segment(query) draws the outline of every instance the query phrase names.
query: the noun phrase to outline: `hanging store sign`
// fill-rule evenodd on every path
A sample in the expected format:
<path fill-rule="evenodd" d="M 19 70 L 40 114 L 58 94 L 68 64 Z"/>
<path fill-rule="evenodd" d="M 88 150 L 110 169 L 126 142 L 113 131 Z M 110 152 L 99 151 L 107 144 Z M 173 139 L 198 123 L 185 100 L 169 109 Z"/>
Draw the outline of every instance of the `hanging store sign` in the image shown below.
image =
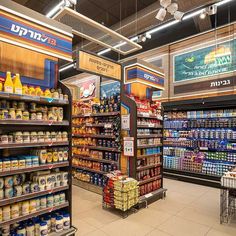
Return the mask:
<path fill-rule="evenodd" d="M 236 60 L 235 56 L 236 48 L 236 40 L 231 40 L 223 43 L 219 43 L 216 47 L 216 45 L 205 47 L 197 50 L 174 56 L 173 60 L 174 78 L 174 82 L 179 82 L 201 78 L 202 78 L 224 74 L 236 71 Z"/>
<path fill-rule="evenodd" d="M 2 41 L 33 50 L 39 52 L 62 59 L 72 61 L 72 35 L 71 37 L 39 25 L 2 10 L 0 10 L 0 41 Z"/>
<path fill-rule="evenodd" d="M 164 90 L 164 73 L 154 70 L 151 68 L 145 66 L 138 63 L 131 65 L 125 67 L 125 84 L 138 83 L 140 83 L 148 86 L 152 88 L 158 88 L 156 89 Z"/>
<path fill-rule="evenodd" d="M 121 79 L 121 65 L 97 56 L 83 51 L 79 51 L 78 55 L 77 66 L 77 70 L 81 70 L 109 78 L 115 79 L 120 81 Z"/>

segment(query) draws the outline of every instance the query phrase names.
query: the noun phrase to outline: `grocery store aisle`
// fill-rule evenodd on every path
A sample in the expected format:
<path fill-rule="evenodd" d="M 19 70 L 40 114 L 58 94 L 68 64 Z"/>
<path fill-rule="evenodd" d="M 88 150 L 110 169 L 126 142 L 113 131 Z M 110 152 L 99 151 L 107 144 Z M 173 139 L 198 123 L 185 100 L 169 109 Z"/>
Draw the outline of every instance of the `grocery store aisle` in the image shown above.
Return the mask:
<path fill-rule="evenodd" d="M 182 182 L 168 179 L 164 179 L 164 186 L 168 189 L 166 200 L 160 200 L 152 204 L 146 209 L 142 209 L 138 212 L 129 216 L 128 218 L 123 219 L 119 216 L 102 209 L 102 201 L 101 196 L 73 186 L 73 223 L 78 229 L 79 236 L 128 236 L 166 236 L 170 235 L 175 236 L 222 236 L 236 236 L 236 223 L 232 223 L 228 225 L 219 225 L 219 190 L 212 188 Z"/>

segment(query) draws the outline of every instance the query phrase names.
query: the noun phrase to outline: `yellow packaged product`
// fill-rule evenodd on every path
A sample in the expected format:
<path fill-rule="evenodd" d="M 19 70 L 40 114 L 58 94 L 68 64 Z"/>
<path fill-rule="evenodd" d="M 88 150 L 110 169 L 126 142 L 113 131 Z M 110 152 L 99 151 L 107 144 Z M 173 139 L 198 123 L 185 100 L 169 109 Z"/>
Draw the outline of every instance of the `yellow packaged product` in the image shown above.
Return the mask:
<path fill-rule="evenodd" d="M 40 96 L 39 97 L 43 96 L 43 92 L 41 88 L 39 86 L 35 88 L 35 92 L 36 96 Z"/>
<path fill-rule="evenodd" d="M 17 73 L 13 82 L 13 89 L 15 94 L 19 94 L 22 95 L 23 93 L 23 87 L 20 79 L 20 75 L 18 74 Z"/>
<path fill-rule="evenodd" d="M 6 79 L 4 85 L 4 92 L 11 93 L 13 93 L 13 82 L 11 76 L 11 72 L 8 71 L 6 77 Z"/>
<path fill-rule="evenodd" d="M 23 85 L 22 90 L 22 94 L 24 95 L 28 95 L 29 93 L 29 89 L 27 85 Z"/>
<path fill-rule="evenodd" d="M 51 98 L 52 96 L 52 94 L 49 89 L 46 89 L 44 92 L 44 96 L 47 97 Z"/>
<path fill-rule="evenodd" d="M 28 92 L 28 94 L 32 96 L 36 96 L 35 88 L 31 86 L 30 85 Z"/>

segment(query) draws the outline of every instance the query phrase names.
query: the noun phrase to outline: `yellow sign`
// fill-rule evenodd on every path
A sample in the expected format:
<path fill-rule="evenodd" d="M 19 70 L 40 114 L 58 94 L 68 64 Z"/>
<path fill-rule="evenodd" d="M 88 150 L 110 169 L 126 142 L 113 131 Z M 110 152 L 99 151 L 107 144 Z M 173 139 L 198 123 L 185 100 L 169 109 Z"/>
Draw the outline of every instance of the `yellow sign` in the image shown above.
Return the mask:
<path fill-rule="evenodd" d="M 121 65 L 118 64 L 102 58 L 88 53 L 87 52 L 79 51 L 79 58 L 78 65 L 77 65 L 79 70 L 84 70 L 91 73 L 100 75 L 106 77 L 112 78 L 117 80 L 121 80 Z"/>

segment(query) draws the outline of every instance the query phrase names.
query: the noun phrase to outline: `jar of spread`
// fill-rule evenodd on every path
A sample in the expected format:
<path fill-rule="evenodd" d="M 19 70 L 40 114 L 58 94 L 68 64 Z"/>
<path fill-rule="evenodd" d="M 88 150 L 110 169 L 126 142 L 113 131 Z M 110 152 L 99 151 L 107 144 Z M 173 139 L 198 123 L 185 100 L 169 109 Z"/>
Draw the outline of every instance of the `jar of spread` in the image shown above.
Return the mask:
<path fill-rule="evenodd" d="M 51 217 L 48 215 L 47 215 L 43 218 L 43 222 L 44 221 L 47 223 L 48 233 L 52 232 L 51 231 Z"/>
<path fill-rule="evenodd" d="M 54 200 L 54 206 L 56 206 L 60 204 L 60 195 L 58 194 L 56 194 L 53 196 Z"/>
<path fill-rule="evenodd" d="M 59 131 L 56 136 L 57 143 L 58 142 L 62 142 L 63 140 L 62 136 L 62 132 Z"/>
<path fill-rule="evenodd" d="M 53 121 L 54 119 L 54 113 L 50 110 L 48 113 L 48 119 L 49 121 Z"/>
<path fill-rule="evenodd" d="M 8 143 L 13 143 L 14 139 L 12 134 L 9 134 L 8 137 Z"/>
<path fill-rule="evenodd" d="M 6 205 L 8 206 L 4 206 L 2 209 L 2 215 L 3 221 L 5 221 L 10 220 L 11 216 L 11 212 L 10 205 Z"/>
<path fill-rule="evenodd" d="M 16 113 L 14 108 L 10 108 L 9 110 L 9 114 L 8 115 L 9 119 L 16 119 Z"/>
<path fill-rule="evenodd" d="M 54 212 L 51 216 L 51 229 L 54 233 L 55 230 L 56 224 L 56 218 L 57 216 Z"/>
<path fill-rule="evenodd" d="M 68 156 L 68 150 L 64 150 L 63 153 L 63 161 L 68 161 L 69 154 Z"/>
<path fill-rule="evenodd" d="M 57 149 L 53 149 L 53 154 L 52 152 L 53 156 L 53 162 L 58 162 L 59 156 L 58 158 L 58 153 Z"/>
<path fill-rule="evenodd" d="M 59 149 L 58 150 L 58 161 L 61 162 L 63 161 L 63 149 L 61 148 Z"/>
<path fill-rule="evenodd" d="M 21 209 L 22 215 L 28 215 L 30 213 L 29 210 L 29 201 L 24 201 L 22 204 Z"/>
<path fill-rule="evenodd" d="M 40 164 L 46 164 L 47 156 L 47 150 L 45 149 L 41 149 L 43 150 L 40 150 L 39 154 L 39 158 Z"/>
<path fill-rule="evenodd" d="M 22 115 L 22 119 L 25 120 L 29 120 L 30 119 L 29 112 L 28 111 L 24 111 Z"/>
<path fill-rule="evenodd" d="M 60 107 L 58 109 L 58 121 L 61 122 L 63 121 L 63 109 L 64 108 Z"/>
<path fill-rule="evenodd" d="M 32 167 L 32 160 L 31 156 L 26 156 L 25 159 L 25 167 L 28 168 Z"/>
<path fill-rule="evenodd" d="M 24 157 L 20 157 L 19 160 L 19 170 L 21 168 L 25 168 L 26 166 L 26 161 Z"/>
<path fill-rule="evenodd" d="M 27 182 L 23 184 L 22 187 L 22 193 L 25 194 L 29 194 L 30 192 L 30 184 L 31 183 Z"/>
<path fill-rule="evenodd" d="M 3 167 L 3 169 L 2 167 L 3 171 L 10 171 L 11 163 L 9 158 L 4 158 L 3 161 L 3 165 L 2 163 Z"/>
<path fill-rule="evenodd" d="M 16 119 L 21 120 L 22 120 L 23 116 L 22 111 L 21 109 L 17 109 L 16 112 Z"/>
<path fill-rule="evenodd" d="M 29 236 L 34 236 L 35 234 L 35 227 L 33 222 L 29 222 L 26 227 L 26 235 Z"/>
<path fill-rule="evenodd" d="M 29 209 L 30 213 L 36 212 L 36 201 L 37 200 L 33 199 L 31 201 L 30 199 Z"/>
<path fill-rule="evenodd" d="M 21 132 L 17 132 L 15 133 L 14 134 L 14 139 L 15 143 L 23 143 L 23 133 Z"/>
<path fill-rule="evenodd" d="M 14 196 L 21 196 L 23 192 L 22 186 L 20 185 L 16 186 L 14 186 Z"/>
<path fill-rule="evenodd" d="M 11 218 L 13 219 L 19 217 L 20 214 L 19 209 L 19 204 L 17 203 L 13 204 L 11 206 Z"/>
<path fill-rule="evenodd" d="M 39 157 L 37 156 L 31 156 L 32 161 L 32 165 L 33 167 L 38 166 L 39 166 Z"/>
<path fill-rule="evenodd" d="M 36 115 L 36 119 L 38 120 L 42 120 L 43 119 L 43 115 L 42 112 L 37 112 Z"/>
<path fill-rule="evenodd" d="M 68 230 L 70 227 L 70 215 L 68 213 L 64 213 L 66 214 L 63 214 L 63 230 Z"/>
<path fill-rule="evenodd" d="M 48 150 L 47 155 L 47 163 L 52 163 L 53 157 L 53 155 L 52 150 Z"/>
<path fill-rule="evenodd" d="M 52 142 L 56 142 L 57 140 L 56 136 L 56 132 L 52 131 L 54 132 L 51 132 L 51 138 Z"/>
<path fill-rule="evenodd" d="M 46 196 L 44 196 L 40 198 L 40 209 L 42 209 L 46 208 L 47 204 L 47 201 Z"/>
<path fill-rule="evenodd" d="M 28 132 L 23 132 L 23 143 L 30 143 L 30 133 Z"/>
<path fill-rule="evenodd" d="M 62 139 L 64 142 L 68 141 L 68 134 L 65 130 L 62 134 Z"/>
<path fill-rule="evenodd" d="M 39 131 L 38 134 L 38 142 L 44 142 L 45 141 L 44 138 L 44 132 L 43 131 Z"/>
<path fill-rule="evenodd" d="M 44 139 L 45 137 L 45 142 L 51 142 L 51 134 L 48 130 L 45 134 Z"/>
<path fill-rule="evenodd" d="M 42 118 L 44 121 L 48 121 L 48 116 L 47 112 L 43 112 L 42 114 Z"/>
<path fill-rule="evenodd" d="M 59 215 L 59 216 L 56 217 L 56 225 L 55 230 L 56 232 L 60 232 L 63 231 L 63 217 Z"/>
<path fill-rule="evenodd" d="M 7 188 L 11 188 L 13 185 L 13 176 L 8 176 L 4 178 L 4 187 Z"/>
<path fill-rule="evenodd" d="M 3 109 L 2 112 L 2 119 L 8 119 L 9 117 L 9 113 L 7 109 Z"/>
<path fill-rule="evenodd" d="M 2 135 L 0 136 L 1 138 L 1 143 L 3 144 L 7 144 L 8 142 L 8 135 Z"/>
<path fill-rule="evenodd" d="M 36 120 L 37 118 L 36 112 L 35 114 L 34 112 L 30 114 L 30 119 L 32 120 Z"/>
<path fill-rule="evenodd" d="M 19 163 L 17 158 L 11 158 L 11 168 L 10 166 L 11 170 L 15 170 L 19 168 Z"/>
<path fill-rule="evenodd" d="M 47 198 L 47 207 L 53 207 L 54 205 L 54 199 L 53 195 L 48 195 Z"/>
<path fill-rule="evenodd" d="M 60 204 L 65 203 L 65 194 L 66 193 L 62 192 L 60 194 Z"/>
<path fill-rule="evenodd" d="M 38 142 L 38 137 L 37 132 L 34 132 L 34 131 L 30 133 L 30 139 L 32 143 L 34 143 Z"/>
<path fill-rule="evenodd" d="M 44 222 L 44 221 L 40 223 L 40 231 L 39 229 L 40 233 L 40 236 L 47 236 L 48 235 L 48 231 L 47 222 Z"/>

